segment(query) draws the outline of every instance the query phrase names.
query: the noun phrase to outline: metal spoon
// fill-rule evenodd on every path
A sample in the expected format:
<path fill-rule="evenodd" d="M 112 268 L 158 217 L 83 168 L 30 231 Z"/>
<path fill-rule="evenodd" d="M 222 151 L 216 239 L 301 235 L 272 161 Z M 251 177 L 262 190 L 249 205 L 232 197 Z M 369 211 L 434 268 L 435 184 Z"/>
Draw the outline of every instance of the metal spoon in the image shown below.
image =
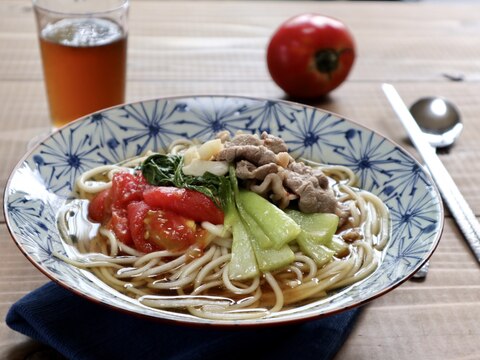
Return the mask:
<path fill-rule="evenodd" d="M 422 98 L 417 101 L 410 107 L 410 111 L 428 141 L 432 146 L 437 148 L 442 147 L 446 147 L 452 145 L 463 129 L 463 125 L 461 121 L 459 112 L 455 105 L 445 99 L 437 97 Z"/>
<path fill-rule="evenodd" d="M 426 97 L 418 100 L 409 108 L 410 112 L 424 134 L 426 139 L 433 147 L 440 148 L 451 146 L 462 131 L 463 129 L 459 112 L 455 105 L 445 99 L 437 97 Z M 429 267 L 429 262 L 427 262 L 412 276 L 417 279 L 422 279 L 426 277 Z"/>

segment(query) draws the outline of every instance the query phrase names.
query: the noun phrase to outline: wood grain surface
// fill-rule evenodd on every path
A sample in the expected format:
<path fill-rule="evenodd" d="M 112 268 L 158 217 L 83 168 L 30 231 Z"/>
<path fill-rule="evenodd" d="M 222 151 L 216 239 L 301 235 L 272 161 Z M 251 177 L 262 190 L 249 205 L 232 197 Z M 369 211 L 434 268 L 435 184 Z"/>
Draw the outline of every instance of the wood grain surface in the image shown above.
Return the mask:
<path fill-rule="evenodd" d="M 127 100 L 132 101 L 174 95 L 215 94 L 246 95 L 268 98 L 285 98 L 284 93 L 270 80 L 265 61 L 265 48 L 272 33 L 283 20 L 303 12 L 317 12 L 336 17 L 348 24 L 356 40 L 358 56 L 349 80 L 324 99 L 311 104 L 339 114 L 381 133 L 417 156 L 380 89 L 381 82 L 393 83 L 408 105 L 421 96 L 432 95 L 445 96 L 457 104 L 462 114 L 465 130 L 454 147 L 440 157 L 476 214 L 480 215 L 480 30 L 480 4 L 403 2 L 243 1 L 175 1 L 131 0 Z M 447 210 L 444 231 L 439 245 L 431 260 L 430 274 L 424 282 L 407 281 L 398 288 L 366 305 L 356 325 L 336 358 L 343 359 L 480 359 L 480 269 Z M 29 139 L 49 131 L 50 125 L 33 13 L 29 0 L 0 0 L 0 155 L 4 163 L 0 168 L 0 183 L 3 190 L 11 171 L 24 154 Z M 11 239 L 2 212 L 0 220 L 0 315 L 3 319 L 11 304 L 48 280 L 26 260 Z M 3 321 L 0 327 L 0 359 L 48 359 L 60 357 L 49 349 L 9 329 Z"/>

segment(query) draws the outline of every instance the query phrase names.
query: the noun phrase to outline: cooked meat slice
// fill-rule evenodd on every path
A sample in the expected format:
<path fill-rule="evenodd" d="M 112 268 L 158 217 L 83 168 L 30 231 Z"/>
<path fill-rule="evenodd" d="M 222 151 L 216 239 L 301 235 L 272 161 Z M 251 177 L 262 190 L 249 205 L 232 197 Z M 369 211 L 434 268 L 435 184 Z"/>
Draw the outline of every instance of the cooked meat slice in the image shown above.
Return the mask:
<path fill-rule="evenodd" d="M 278 174 L 272 173 L 267 175 L 263 181 L 259 185 L 250 184 L 248 188 L 253 191 L 265 197 L 269 197 L 270 194 L 276 195 L 276 198 L 283 197 L 288 197 L 288 194 L 283 185 L 283 178 Z"/>
<path fill-rule="evenodd" d="M 328 189 L 330 185 L 329 186 L 329 181 L 327 177 L 323 172 L 321 169 L 312 169 L 312 173 L 316 178 L 318 182 L 320 187 L 323 189 Z"/>
<path fill-rule="evenodd" d="M 263 145 L 277 154 L 281 152 L 287 152 L 288 148 L 286 144 L 283 139 L 267 133 L 268 132 L 264 132 L 261 134 L 261 138 L 263 141 Z"/>
<path fill-rule="evenodd" d="M 304 187 L 298 188 L 296 193 L 299 197 L 298 204 L 299 210 L 305 213 L 312 213 L 316 212 L 325 213 L 335 213 L 337 206 L 337 201 L 332 192 L 319 188 L 315 188 L 312 183 L 307 183 Z"/>
<path fill-rule="evenodd" d="M 352 229 L 349 231 L 345 232 L 342 236 L 343 240 L 348 243 L 353 243 L 354 241 L 363 239 L 363 235 L 361 234 L 360 230 L 356 229 Z"/>
<path fill-rule="evenodd" d="M 311 168 L 306 166 L 302 163 L 291 163 L 285 173 L 284 186 L 299 197 L 298 204 L 299 210 L 306 213 L 320 212 L 325 213 L 336 213 L 338 202 L 333 193 L 328 186 L 328 180 L 325 175 L 321 176 L 318 171 L 315 171 Z M 326 185 L 323 176 L 327 180 Z"/>
<path fill-rule="evenodd" d="M 285 143 L 281 138 L 270 135 L 264 132 L 260 139 L 257 135 L 247 134 L 237 134 L 229 141 L 225 142 L 225 147 L 216 157 L 217 160 L 232 162 L 243 160 L 247 160 L 248 161 L 256 166 L 260 166 L 270 163 L 276 163 L 281 160 L 282 165 L 288 165 L 289 159 L 287 156 L 287 147 Z M 279 154 L 277 158 L 276 154 Z"/>
<path fill-rule="evenodd" d="M 247 145 L 236 146 L 230 144 L 217 154 L 216 160 L 231 162 L 242 160 L 247 160 L 257 166 L 263 165 L 276 162 L 276 157 L 275 153 L 263 146 Z"/>
<path fill-rule="evenodd" d="M 236 134 L 231 140 L 231 141 L 226 144 L 227 148 L 229 146 L 241 146 L 252 145 L 259 146 L 263 144 L 262 140 L 257 136 L 256 135 L 248 134 Z"/>
<path fill-rule="evenodd" d="M 237 134 L 229 141 L 225 142 L 225 147 L 216 155 L 216 160 L 226 161 L 232 163 L 236 163 L 236 171 L 239 178 L 246 181 L 250 189 L 267 197 L 284 207 L 292 200 L 298 200 L 298 206 L 301 211 L 307 213 L 319 212 L 330 213 L 339 213 L 338 203 L 333 192 L 330 188 L 328 179 L 320 169 L 315 169 L 300 162 L 296 162 L 287 152 L 287 146 L 283 139 L 264 132 L 259 136 L 247 134 Z M 342 215 L 342 221 L 345 222 L 349 215 Z"/>
<path fill-rule="evenodd" d="M 321 169 L 317 169 L 310 167 L 306 165 L 302 162 L 293 162 L 288 165 L 288 170 L 298 174 L 311 176 L 317 179 L 318 185 L 323 189 L 329 189 L 329 183 L 328 179 Z"/>
<path fill-rule="evenodd" d="M 252 179 L 263 180 L 268 174 L 273 173 L 278 173 L 278 167 L 275 163 L 271 163 L 264 165 L 258 167 L 246 160 L 240 160 L 236 165 L 236 174 L 238 178 L 243 179 Z"/>

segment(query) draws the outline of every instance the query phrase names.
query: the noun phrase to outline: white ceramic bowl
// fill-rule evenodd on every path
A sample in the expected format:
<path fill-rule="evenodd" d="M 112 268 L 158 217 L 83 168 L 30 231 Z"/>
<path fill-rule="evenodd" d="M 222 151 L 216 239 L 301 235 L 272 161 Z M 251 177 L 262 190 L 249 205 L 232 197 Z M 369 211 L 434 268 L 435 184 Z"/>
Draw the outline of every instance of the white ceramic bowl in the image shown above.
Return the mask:
<path fill-rule="evenodd" d="M 211 96 L 165 98 L 124 105 L 102 111 L 78 120 L 55 132 L 30 151 L 18 164 L 11 175 L 5 191 L 4 208 L 7 225 L 15 242 L 27 258 L 46 275 L 66 288 L 86 298 L 117 309 L 148 317 L 187 323 L 229 325 L 235 324 L 256 325 L 273 324 L 310 319 L 335 313 L 363 304 L 391 290 L 413 275 L 432 254 L 439 240 L 443 224 L 443 210 L 439 194 L 429 177 L 418 163 L 402 148 L 374 132 L 346 119 L 319 109 L 289 102 L 241 97 Z M 146 150 L 164 148 L 178 137 L 207 139 L 217 132 L 225 129 L 234 132 L 241 130 L 256 132 L 267 131 L 283 138 L 294 155 L 329 164 L 341 164 L 349 167 L 360 177 L 360 187 L 377 194 L 390 208 L 393 235 L 388 245 L 384 260 L 376 271 L 366 279 L 320 301 L 258 320 L 233 321 L 214 321 L 177 313 L 148 308 L 108 287 L 90 273 L 72 266 L 51 255 L 55 252 L 66 255 L 64 244 L 59 234 L 56 223 L 56 213 L 72 194 L 72 185 L 79 174 L 98 165 L 117 162 L 142 153 Z"/>

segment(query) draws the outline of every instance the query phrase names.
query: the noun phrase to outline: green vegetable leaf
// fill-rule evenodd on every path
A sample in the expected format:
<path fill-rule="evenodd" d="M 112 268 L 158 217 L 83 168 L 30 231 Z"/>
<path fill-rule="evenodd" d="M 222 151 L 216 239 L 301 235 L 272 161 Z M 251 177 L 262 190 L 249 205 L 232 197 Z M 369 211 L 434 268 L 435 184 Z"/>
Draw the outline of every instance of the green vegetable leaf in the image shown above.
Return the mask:
<path fill-rule="evenodd" d="M 183 157 L 176 155 L 166 155 L 156 154 L 147 158 L 142 164 L 141 169 L 143 175 L 149 184 L 160 186 L 175 186 L 178 177 L 176 169 L 181 168 L 183 161 Z"/>
<path fill-rule="evenodd" d="M 231 191 L 231 189 L 228 178 L 224 176 L 218 176 L 208 172 L 201 176 L 197 176 L 185 175 L 182 170 L 183 164 L 183 156 L 170 154 L 166 155 L 160 154 L 155 154 L 148 157 L 141 166 L 141 170 L 143 175 L 149 184 L 157 186 L 174 186 L 180 188 L 185 188 L 198 191 L 210 198 L 216 205 L 222 209 L 226 207 L 225 194 Z"/>

